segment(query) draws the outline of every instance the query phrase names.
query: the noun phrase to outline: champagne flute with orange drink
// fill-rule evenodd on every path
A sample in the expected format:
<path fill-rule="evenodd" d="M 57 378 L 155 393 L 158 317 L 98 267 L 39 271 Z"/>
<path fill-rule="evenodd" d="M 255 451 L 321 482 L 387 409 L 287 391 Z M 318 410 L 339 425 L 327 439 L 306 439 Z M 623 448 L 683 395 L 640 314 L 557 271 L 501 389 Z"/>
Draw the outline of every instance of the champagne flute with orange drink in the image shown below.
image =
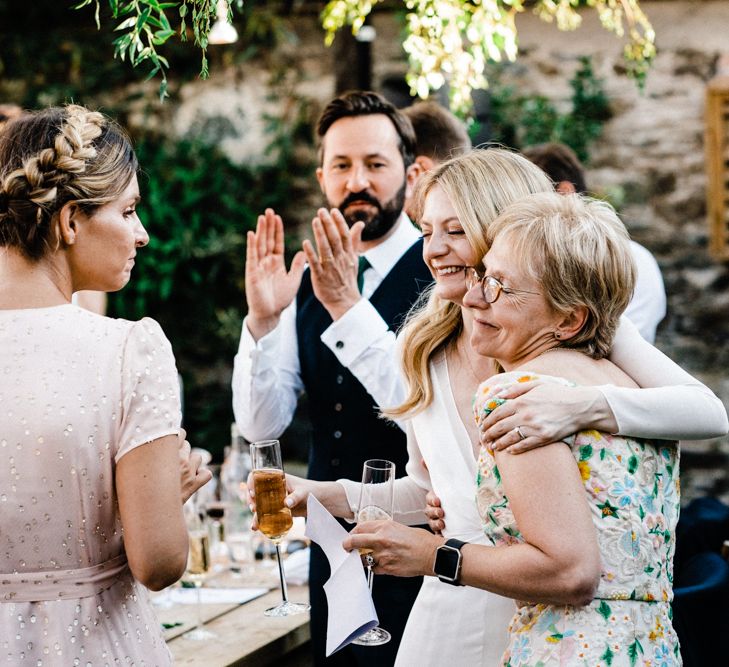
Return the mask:
<path fill-rule="evenodd" d="M 280 543 L 293 525 L 291 510 L 283 504 L 286 496 L 286 483 L 279 442 L 278 440 L 267 440 L 254 443 L 250 445 L 253 483 L 256 505 L 256 513 L 259 530 L 275 544 L 283 600 L 281 604 L 266 610 L 264 615 L 279 617 L 303 613 L 311 609 L 309 604 L 289 602 L 281 554 Z"/>

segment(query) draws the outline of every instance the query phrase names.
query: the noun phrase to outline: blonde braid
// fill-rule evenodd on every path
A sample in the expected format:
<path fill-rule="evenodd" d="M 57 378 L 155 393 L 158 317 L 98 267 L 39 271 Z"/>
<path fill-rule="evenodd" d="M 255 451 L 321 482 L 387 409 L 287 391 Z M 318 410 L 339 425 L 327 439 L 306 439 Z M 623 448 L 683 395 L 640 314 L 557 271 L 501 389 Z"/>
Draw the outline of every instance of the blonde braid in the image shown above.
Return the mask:
<path fill-rule="evenodd" d="M 105 116 L 97 112 L 91 112 L 77 105 L 69 105 L 66 109 L 66 116 L 54 141 L 54 148 L 44 148 L 36 156 L 23 160 L 23 166 L 9 173 L 3 181 L 2 190 L 9 210 L 14 200 L 19 204 L 25 199 L 36 206 L 35 221 L 38 226 L 48 221 L 57 208 L 58 187 L 73 181 L 73 175 L 82 174 L 86 169 L 86 161 L 95 158 L 97 153 L 92 142 L 101 135 Z"/>

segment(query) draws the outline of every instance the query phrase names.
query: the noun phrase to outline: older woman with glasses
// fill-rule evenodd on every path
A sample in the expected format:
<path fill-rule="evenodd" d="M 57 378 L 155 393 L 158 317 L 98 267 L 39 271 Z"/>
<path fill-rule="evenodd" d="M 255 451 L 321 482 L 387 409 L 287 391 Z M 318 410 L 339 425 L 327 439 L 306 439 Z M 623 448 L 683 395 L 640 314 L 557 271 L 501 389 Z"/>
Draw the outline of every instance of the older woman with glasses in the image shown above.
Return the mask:
<path fill-rule="evenodd" d="M 472 397 L 479 382 L 495 373 L 494 359 L 479 353 L 470 345 L 475 311 L 462 305 L 468 287 L 482 282 L 486 300 L 533 298 L 517 291 L 497 274 L 483 280 L 483 269 L 474 269 L 488 249 L 487 231 L 493 220 L 510 204 L 533 193 L 551 192 L 551 185 L 542 172 L 518 154 L 498 149 L 479 150 L 447 162 L 425 176 L 418 186 L 419 222 L 424 238 L 424 259 L 434 275 L 434 284 L 398 336 L 407 390 L 402 405 L 386 413 L 407 423 L 409 451 L 408 476 L 395 481 L 395 521 L 387 527 L 388 547 L 383 539 L 385 527 L 378 524 L 363 527 L 378 532 L 352 537 L 346 546 L 365 541 L 373 546 L 377 572 L 405 575 L 417 569 L 427 576 L 408 621 L 396 664 L 443 664 L 457 656 L 461 665 L 496 665 L 508 643 L 507 628 L 517 594 L 505 584 L 483 589 L 448 585 L 460 582 L 457 569 L 448 569 L 464 542 L 493 553 L 475 503 L 479 431 L 472 414 Z M 524 399 L 520 385 L 504 384 L 503 397 L 520 397 L 503 405 L 501 419 L 489 418 L 494 429 L 515 418 L 512 403 L 527 406 L 499 443 L 511 447 L 519 440 L 518 426 L 529 435 L 529 445 L 555 441 L 586 427 L 616 433 L 626 415 L 641 409 L 653 416 L 642 427 L 656 437 L 683 435 L 700 434 L 704 425 L 718 433 L 726 430 L 726 414 L 718 400 L 643 340 L 632 327 L 622 322 L 613 352 L 639 384 L 669 383 L 676 386 L 652 389 L 577 387 L 559 387 L 559 401 L 550 385 L 539 387 L 528 394 L 552 392 L 548 399 Z M 307 494 L 312 491 L 335 515 L 351 518 L 357 505 L 359 485 L 346 479 L 328 483 L 290 478 L 289 506 L 303 513 Z M 448 518 L 443 533 L 451 552 L 444 553 L 434 577 L 434 552 L 445 538 L 401 525 L 421 523 L 425 496 L 431 490 L 439 495 Z M 696 412 L 692 424 L 677 424 L 663 398 L 665 392 L 690 403 Z M 526 414 L 535 403 L 540 407 L 531 417 Z"/>

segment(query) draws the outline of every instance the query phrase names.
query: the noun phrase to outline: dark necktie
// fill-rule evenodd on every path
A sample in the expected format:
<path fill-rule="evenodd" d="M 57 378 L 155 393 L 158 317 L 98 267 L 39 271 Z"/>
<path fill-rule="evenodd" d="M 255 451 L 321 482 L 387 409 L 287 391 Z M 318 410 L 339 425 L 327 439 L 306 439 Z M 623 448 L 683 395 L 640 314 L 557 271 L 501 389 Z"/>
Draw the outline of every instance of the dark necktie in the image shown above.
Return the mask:
<path fill-rule="evenodd" d="M 365 270 L 371 266 L 370 262 L 366 258 L 364 255 L 360 255 L 358 262 L 357 285 L 359 293 L 363 293 L 362 292 L 364 281 L 364 274 Z"/>

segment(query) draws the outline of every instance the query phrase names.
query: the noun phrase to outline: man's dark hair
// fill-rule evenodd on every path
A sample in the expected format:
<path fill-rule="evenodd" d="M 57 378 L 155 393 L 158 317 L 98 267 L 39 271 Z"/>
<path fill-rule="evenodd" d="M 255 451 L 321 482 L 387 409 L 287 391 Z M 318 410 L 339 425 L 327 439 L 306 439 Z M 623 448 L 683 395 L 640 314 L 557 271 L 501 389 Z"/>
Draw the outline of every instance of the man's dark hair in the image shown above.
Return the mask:
<path fill-rule="evenodd" d="M 393 105 L 377 93 L 369 91 L 350 91 L 339 96 L 330 101 L 323 111 L 317 124 L 317 135 L 320 141 L 319 158 L 321 163 L 323 154 L 321 143 L 325 134 L 336 121 L 342 118 L 381 114 L 387 116 L 393 124 L 399 137 L 399 149 L 406 169 L 413 163 L 415 155 L 415 134 L 410 120 Z"/>
<path fill-rule="evenodd" d="M 465 127 L 462 122 L 449 111 L 439 104 L 431 101 L 423 101 L 403 109 L 403 114 L 409 118 L 414 128 L 416 139 L 416 145 L 415 154 L 426 156 L 437 162 L 442 162 L 467 152 L 471 149 L 472 144 Z"/>
<path fill-rule="evenodd" d="M 565 144 L 554 142 L 549 142 L 528 147 L 523 150 L 523 155 L 533 163 L 540 167 L 556 184 L 565 181 L 572 183 L 577 193 L 583 193 L 587 191 L 583 166 L 574 151 Z"/>

